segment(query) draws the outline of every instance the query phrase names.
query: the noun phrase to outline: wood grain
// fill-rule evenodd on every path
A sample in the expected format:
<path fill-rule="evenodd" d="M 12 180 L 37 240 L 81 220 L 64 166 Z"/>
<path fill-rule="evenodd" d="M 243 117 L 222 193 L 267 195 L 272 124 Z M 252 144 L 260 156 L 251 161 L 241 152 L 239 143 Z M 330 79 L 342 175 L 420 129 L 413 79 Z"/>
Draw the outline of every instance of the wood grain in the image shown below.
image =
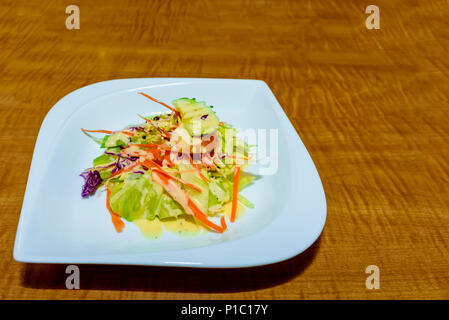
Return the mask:
<path fill-rule="evenodd" d="M 409 1 L 375 0 L 381 11 L 381 30 L 365 29 L 365 8 L 371 1 L 224 0 L 220 1 L 180 0 L 146 1 L 73 1 L 81 9 L 81 29 L 68 31 L 65 27 L 65 1 L 20 1 L 1 0 L 0 5 L 0 140 L 2 147 L 0 157 L 0 298 L 5 299 L 378 299 L 449 299 L 449 199 L 448 195 L 449 169 L 449 42 L 448 1 Z M 308 251 L 288 261 L 269 266 L 239 270 L 202 270 L 109 266 L 81 266 L 81 290 L 65 290 L 65 265 L 23 265 L 13 260 L 12 250 L 34 145 L 42 120 L 50 108 L 66 94 L 85 85 L 105 80 L 134 77 L 200 77 L 261 79 L 268 83 L 300 135 L 314 160 L 323 182 L 328 204 L 328 219 L 322 236 Z M 381 272 L 381 289 L 367 291 L 365 267 L 378 264 Z"/>

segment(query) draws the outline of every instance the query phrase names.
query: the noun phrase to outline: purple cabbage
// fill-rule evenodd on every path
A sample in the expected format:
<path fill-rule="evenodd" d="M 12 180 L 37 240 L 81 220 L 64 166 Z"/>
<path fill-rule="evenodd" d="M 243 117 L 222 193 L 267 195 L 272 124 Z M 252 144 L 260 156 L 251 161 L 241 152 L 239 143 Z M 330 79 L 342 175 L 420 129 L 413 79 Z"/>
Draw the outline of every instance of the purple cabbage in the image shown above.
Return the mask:
<path fill-rule="evenodd" d="M 82 188 L 82 192 L 81 194 L 83 198 L 87 198 L 90 194 L 94 193 L 97 188 L 102 182 L 103 181 L 98 171 L 96 170 L 92 170 L 94 171 L 85 171 L 81 174 L 79 175 L 82 176 L 85 180 L 85 182 Z"/>
<path fill-rule="evenodd" d="M 111 173 L 115 173 L 118 170 L 122 169 L 122 168 L 132 164 L 139 158 L 137 157 L 124 157 L 120 155 L 119 155 L 114 167 L 111 172 Z"/>
<path fill-rule="evenodd" d="M 115 163 L 111 163 L 111 164 L 104 166 L 98 166 L 94 168 L 99 168 L 104 169 L 112 167 Z"/>
<path fill-rule="evenodd" d="M 119 157 L 122 156 L 118 153 L 104 152 L 105 154 Z"/>
<path fill-rule="evenodd" d="M 145 132 L 145 129 L 143 127 L 137 126 L 132 127 L 128 128 L 128 130 L 133 131 Z"/>
<path fill-rule="evenodd" d="M 118 153 L 104 152 L 105 154 L 115 156 L 121 159 L 127 159 L 133 161 L 137 160 L 139 157 L 132 156 L 128 157 L 124 156 L 123 155 Z"/>
<path fill-rule="evenodd" d="M 111 173 L 114 174 L 116 171 L 121 169 L 122 167 L 120 160 L 121 160 L 121 156 L 119 155 L 118 154 L 118 158 L 116 162 L 116 166 L 112 169 Z"/>
<path fill-rule="evenodd" d="M 85 172 L 90 171 L 88 170 L 101 169 L 106 169 L 116 165 L 116 163 L 114 162 L 110 164 L 105 166 L 98 166 L 86 169 Z M 81 176 L 83 176 L 84 173 L 80 175 Z"/>

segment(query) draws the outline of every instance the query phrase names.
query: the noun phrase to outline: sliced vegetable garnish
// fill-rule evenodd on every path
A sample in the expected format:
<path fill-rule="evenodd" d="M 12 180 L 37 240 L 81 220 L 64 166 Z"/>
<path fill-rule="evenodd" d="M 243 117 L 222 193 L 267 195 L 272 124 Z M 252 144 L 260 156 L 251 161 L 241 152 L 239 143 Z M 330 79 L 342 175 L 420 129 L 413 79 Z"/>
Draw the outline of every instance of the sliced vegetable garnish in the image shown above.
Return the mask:
<path fill-rule="evenodd" d="M 168 139 L 170 139 L 171 135 L 166 131 L 155 124 L 154 123 L 151 119 L 146 118 L 138 114 L 137 114 L 138 116 L 149 123 L 154 127 L 160 132 L 162 136 Z"/>
<path fill-rule="evenodd" d="M 157 169 L 155 168 L 151 170 L 153 170 L 159 173 L 163 174 L 172 179 L 180 183 L 198 191 L 198 192 L 202 192 L 202 189 L 192 184 L 182 180 L 182 179 L 176 177 L 161 169 Z"/>
<path fill-rule="evenodd" d="M 137 147 L 146 148 L 159 148 L 160 146 L 161 145 L 153 144 L 128 144 L 128 147 L 137 146 Z"/>
<path fill-rule="evenodd" d="M 114 132 L 107 130 L 87 130 L 83 128 L 80 129 L 84 132 L 97 133 L 102 133 L 111 134 Z"/>
<path fill-rule="evenodd" d="M 209 227 L 221 233 L 225 230 L 224 229 L 207 219 L 207 217 L 196 205 L 189 197 L 188 202 L 188 207 L 193 211 L 195 218 L 196 218 L 204 224 Z"/>
<path fill-rule="evenodd" d="M 138 92 L 138 94 L 140 94 L 145 97 L 155 102 L 160 104 L 174 112 L 179 118 L 180 116 L 180 115 L 179 111 L 160 101 L 142 92 Z"/>
<path fill-rule="evenodd" d="M 118 233 L 122 232 L 125 226 L 124 222 L 121 220 L 120 216 L 113 212 L 113 211 L 110 205 L 110 196 L 111 192 L 110 189 L 107 189 L 107 195 L 106 204 L 107 208 L 111 215 L 112 222 L 115 228 Z"/>
<path fill-rule="evenodd" d="M 225 220 L 225 216 L 221 216 L 220 221 L 223 231 L 227 229 L 227 226 Z"/>
<path fill-rule="evenodd" d="M 235 167 L 234 176 L 233 188 L 232 207 L 231 216 L 230 221 L 233 222 L 235 221 L 236 215 L 237 206 L 238 196 L 238 186 L 240 171 L 240 167 Z"/>
<path fill-rule="evenodd" d="M 220 122 L 211 106 L 194 98 L 181 98 L 174 101 L 172 107 L 142 92 L 138 93 L 143 96 L 170 109 L 173 113 L 148 117 L 138 116 L 146 121 L 142 124 L 129 126 L 119 131 L 80 129 L 103 148 L 104 152 L 93 159 L 93 167 L 85 170 L 81 175 L 85 179 L 81 195 L 86 198 L 100 188 L 106 188 L 106 206 L 111 215 L 112 222 L 117 232 L 122 232 L 125 226 L 123 219 L 128 221 L 176 219 L 187 214 L 193 216 L 198 225 L 212 231 L 222 233 L 228 229 L 225 217 L 225 209 L 231 207 L 230 221 L 235 223 L 238 200 L 246 207 L 253 208 L 253 204 L 238 192 L 243 188 L 252 184 L 255 176 L 241 172 L 241 166 L 251 159 L 249 151 L 250 146 L 237 137 L 237 131 L 229 124 Z M 106 135 L 98 138 L 88 133 L 102 133 Z M 229 144 L 237 141 L 239 145 L 229 149 Z M 233 159 L 232 163 L 222 161 L 225 157 Z"/>
<path fill-rule="evenodd" d="M 97 138 L 92 135 L 91 135 L 85 131 L 82 132 L 98 144 L 102 145 L 101 146 L 101 148 L 104 140 L 104 137 L 103 139 Z"/>
<path fill-rule="evenodd" d="M 208 178 L 203 175 L 200 168 L 198 168 L 197 164 L 195 164 L 192 157 L 190 157 L 190 162 L 191 164 L 196 170 L 201 179 L 202 179 L 207 182 L 210 182 Z"/>

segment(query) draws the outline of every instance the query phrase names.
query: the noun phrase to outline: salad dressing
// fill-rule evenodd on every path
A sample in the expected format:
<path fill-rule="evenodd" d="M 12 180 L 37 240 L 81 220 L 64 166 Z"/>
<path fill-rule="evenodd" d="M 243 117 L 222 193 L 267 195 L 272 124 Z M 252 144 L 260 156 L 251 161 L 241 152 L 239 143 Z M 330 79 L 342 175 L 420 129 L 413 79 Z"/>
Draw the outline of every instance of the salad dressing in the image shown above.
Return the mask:
<path fill-rule="evenodd" d="M 157 218 L 153 220 L 141 219 L 137 219 L 133 221 L 139 228 L 143 236 L 149 239 L 154 239 L 152 240 L 159 238 L 163 233 L 162 223 Z"/>
<path fill-rule="evenodd" d="M 163 235 L 164 230 L 177 235 L 188 237 L 211 231 L 221 233 L 226 231 L 228 224 L 243 217 L 244 209 L 242 203 L 249 208 L 255 207 L 249 200 L 238 194 L 241 189 L 249 185 L 257 177 L 240 171 L 247 165 L 242 160 L 250 160 L 250 146 L 237 136 L 238 130 L 230 125 L 220 121 L 211 106 L 194 98 L 180 98 L 173 101 L 174 108 L 142 92 L 138 92 L 143 96 L 170 109 L 173 113 L 151 117 L 138 116 L 145 120 L 144 124 L 127 127 L 121 130 L 81 130 L 104 149 L 103 154 L 93 159 L 93 167 L 84 170 L 80 175 L 85 179 L 81 194 L 85 198 L 94 193 L 100 187 L 107 188 L 106 206 L 112 217 L 113 224 L 117 232 L 122 232 L 124 225 L 122 219 L 135 222 L 144 237 L 155 240 Z M 88 133 L 107 133 L 102 139 L 94 137 Z"/>
<path fill-rule="evenodd" d="M 209 230 L 200 223 L 195 222 L 192 216 L 186 215 L 180 217 L 171 219 L 172 218 L 165 219 L 162 221 L 157 218 L 153 220 L 148 220 L 143 218 L 132 221 L 138 226 L 143 236 L 149 239 L 156 239 L 163 235 L 164 229 L 169 232 L 184 237 L 191 237 L 199 235 L 208 231 Z M 242 218 L 245 212 L 245 207 L 238 200 L 237 205 L 236 218 L 237 220 Z M 232 207 L 232 203 L 230 203 L 226 205 L 225 204 L 223 213 L 229 221 L 231 215 Z"/>
<path fill-rule="evenodd" d="M 242 218 L 245 212 L 245 208 L 240 201 L 237 201 L 236 220 L 238 220 Z M 223 213 L 224 213 L 228 220 L 230 220 L 232 209 L 232 202 L 229 203 L 224 205 L 224 209 Z"/>
<path fill-rule="evenodd" d="M 164 228 L 168 231 L 177 235 L 185 237 L 191 237 L 205 232 L 208 230 L 203 226 L 195 222 L 192 216 L 184 216 L 176 219 L 168 219 L 163 222 Z"/>

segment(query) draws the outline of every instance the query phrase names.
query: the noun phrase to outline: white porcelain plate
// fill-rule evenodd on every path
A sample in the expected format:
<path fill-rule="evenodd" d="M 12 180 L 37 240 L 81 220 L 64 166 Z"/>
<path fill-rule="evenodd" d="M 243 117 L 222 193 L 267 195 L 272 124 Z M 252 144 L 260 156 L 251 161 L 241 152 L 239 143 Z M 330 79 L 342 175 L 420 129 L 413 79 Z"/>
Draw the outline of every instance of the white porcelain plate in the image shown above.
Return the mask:
<path fill-rule="evenodd" d="M 326 201 L 319 175 L 304 145 L 266 83 L 262 81 L 251 80 L 167 78 L 150 78 L 146 79 L 127 79 L 102 82 L 79 89 L 62 98 L 49 112 L 43 122 L 37 140 L 33 156 L 14 247 L 14 257 L 17 261 L 37 263 L 78 263 L 229 268 L 255 266 L 278 262 L 297 255 L 309 247 L 318 237 L 323 229 L 326 217 Z M 213 106 L 220 120 L 228 122 L 243 130 L 250 129 L 276 129 L 278 144 L 278 168 L 274 174 L 263 176 L 241 193 L 255 204 L 255 209 L 247 209 L 243 218 L 232 224 L 228 223 L 229 230 L 222 234 L 212 232 L 189 238 L 182 237 L 166 232 L 158 240 L 150 240 L 142 236 L 137 226 L 127 222 L 123 233 L 116 233 L 105 205 L 105 193 L 101 192 L 87 199 L 83 199 L 80 194 L 83 180 L 79 175 L 84 169 L 90 167 L 92 159 L 101 153 L 98 146 L 81 132 L 80 128 L 108 129 L 115 130 L 140 122 L 136 115 L 164 111 L 163 107 L 139 95 L 137 91 L 143 91 L 167 103 L 179 97 L 194 97 Z M 259 163 L 247 171 L 258 170 L 264 165 Z M 267 145 L 272 144 L 267 135 Z"/>

